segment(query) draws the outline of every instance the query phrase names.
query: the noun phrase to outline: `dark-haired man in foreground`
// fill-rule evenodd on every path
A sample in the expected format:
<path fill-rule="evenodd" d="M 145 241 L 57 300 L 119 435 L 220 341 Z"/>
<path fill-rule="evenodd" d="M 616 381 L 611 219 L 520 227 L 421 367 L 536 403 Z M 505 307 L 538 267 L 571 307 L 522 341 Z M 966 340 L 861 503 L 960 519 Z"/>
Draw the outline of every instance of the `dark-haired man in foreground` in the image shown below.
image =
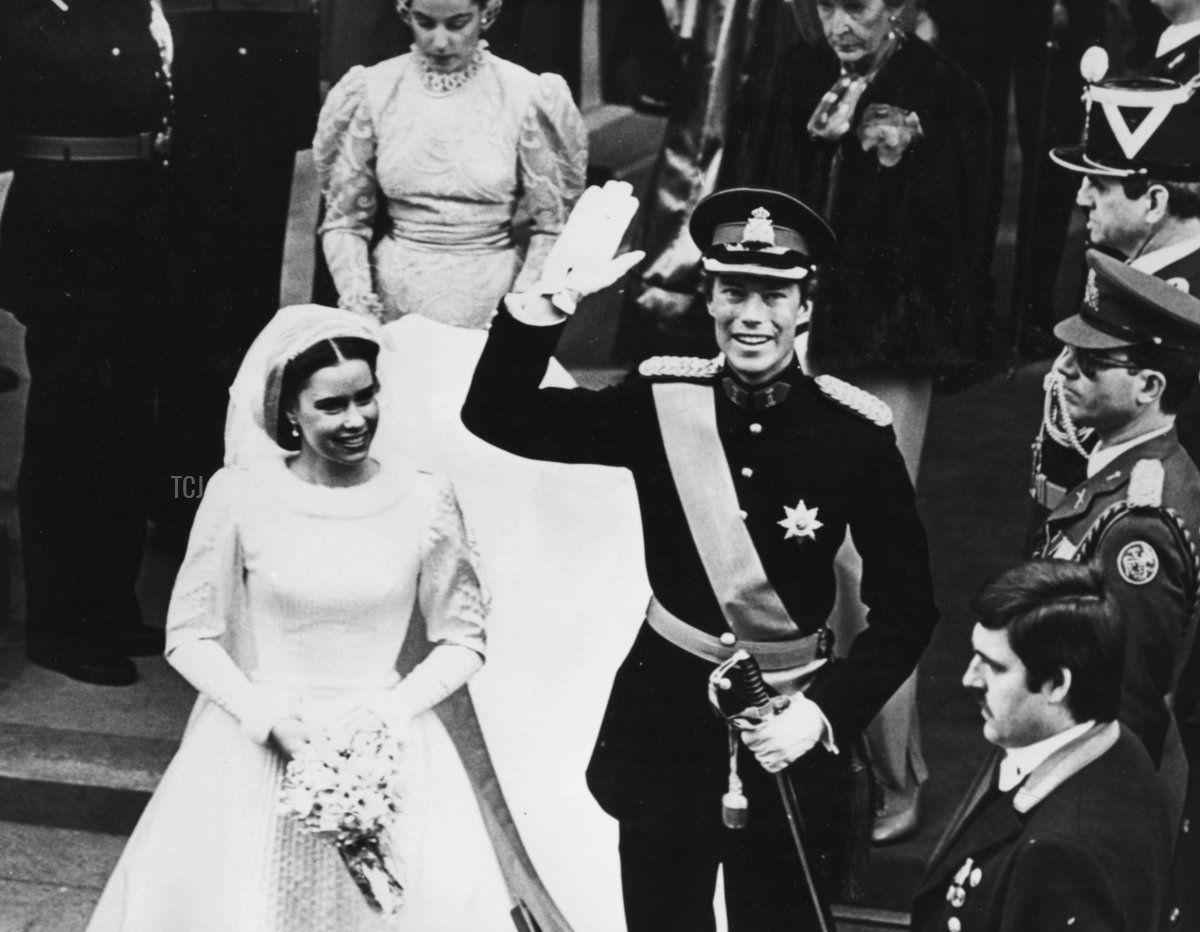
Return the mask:
<path fill-rule="evenodd" d="M 932 856 L 914 902 L 912 932 L 1022 932 L 1057 929 L 1122 932 L 1156 928 L 1171 845 L 1171 828 L 1155 771 L 1142 744 L 1117 722 L 1125 638 L 1118 606 L 1098 568 L 1060 561 L 1040 561 L 1011 567 L 987 585 L 972 603 L 977 619 L 971 636 L 973 655 L 962 682 L 980 703 L 984 736 L 995 748 Z"/>

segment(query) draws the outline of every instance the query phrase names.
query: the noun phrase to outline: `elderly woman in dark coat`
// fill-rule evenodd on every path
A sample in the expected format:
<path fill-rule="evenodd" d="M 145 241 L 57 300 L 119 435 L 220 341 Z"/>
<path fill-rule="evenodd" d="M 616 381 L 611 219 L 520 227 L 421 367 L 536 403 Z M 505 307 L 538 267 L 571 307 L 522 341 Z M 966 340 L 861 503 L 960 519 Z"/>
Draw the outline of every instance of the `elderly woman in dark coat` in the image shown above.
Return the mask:
<path fill-rule="evenodd" d="M 838 246 L 819 273 L 808 348 L 808 367 L 843 377 L 883 398 L 893 410 L 900 448 L 915 482 L 933 380 L 967 378 L 978 369 L 993 332 L 987 309 L 977 298 L 988 260 L 984 231 L 990 117 L 981 89 L 959 69 L 898 23 L 904 0 L 815 0 L 825 40 L 816 47 L 800 43 L 782 53 L 766 87 L 749 160 L 734 169 L 742 181 L 789 191 L 824 213 L 838 236 Z M 915 828 L 917 788 L 925 773 L 916 732 L 914 683 L 908 682 L 877 720 L 870 749 L 873 767 L 884 792 L 882 817 L 876 821 L 876 840 L 889 840 Z M 843 554 L 842 625 L 852 631 L 864 622 L 855 596 L 860 563 L 850 547 Z"/>

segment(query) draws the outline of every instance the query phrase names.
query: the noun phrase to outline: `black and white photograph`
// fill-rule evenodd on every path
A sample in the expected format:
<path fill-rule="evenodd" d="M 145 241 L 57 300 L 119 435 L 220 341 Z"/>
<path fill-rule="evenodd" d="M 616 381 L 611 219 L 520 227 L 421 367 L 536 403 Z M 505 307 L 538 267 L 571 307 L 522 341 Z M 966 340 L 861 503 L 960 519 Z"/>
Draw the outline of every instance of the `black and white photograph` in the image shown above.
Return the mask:
<path fill-rule="evenodd" d="M 1200 118 L 1200 0 L 0 0 L 0 932 L 1200 932 Z"/>

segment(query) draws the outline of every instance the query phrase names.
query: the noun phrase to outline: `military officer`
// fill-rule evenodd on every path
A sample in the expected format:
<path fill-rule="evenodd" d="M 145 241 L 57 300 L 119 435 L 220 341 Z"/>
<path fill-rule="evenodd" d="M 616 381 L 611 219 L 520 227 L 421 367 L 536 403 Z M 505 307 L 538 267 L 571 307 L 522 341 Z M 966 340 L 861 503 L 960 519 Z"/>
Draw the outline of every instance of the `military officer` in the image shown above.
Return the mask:
<path fill-rule="evenodd" d="M 1076 200 L 1085 213 L 1090 244 L 1126 259 L 1133 267 L 1162 278 L 1183 291 L 1200 296 L 1200 134 L 1196 125 L 1198 102 L 1190 88 L 1172 83 L 1120 78 L 1104 80 L 1098 70 L 1106 57 L 1096 48 L 1099 65 L 1088 66 L 1094 81 L 1087 90 L 1088 121 L 1083 143 L 1052 149 L 1051 159 L 1081 180 Z M 1035 501 L 1035 525 L 1058 504 L 1067 490 L 1083 480 L 1089 439 L 1067 435 L 1051 418 L 1036 441 L 1031 492 Z M 1195 462 L 1200 463 L 1200 393 L 1192 393 L 1176 417 L 1179 440 Z M 1058 401 L 1048 398 L 1051 414 Z M 1135 135 L 1132 126 L 1146 127 Z"/>
<path fill-rule="evenodd" d="M 1163 281 L 1094 251 L 1087 258 L 1096 275 L 1078 315 L 1059 324 L 1055 334 L 1068 345 L 1054 369 L 1064 413 L 1075 430 L 1090 428 L 1098 438 L 1087 459 L 1087 479 L 1070 491 L 1046 521 L 1041 552 L 1046 556 L 1099 562 L 1127 621 L 1128 654 L 1122 691 L 1121 721 L 1142 739 L 1159 769 L 1181 834 L 1176 857 L 1195 864 L 1197 839 L 1190 828 L 1200 801 L 1200 674 L 1194 649 L 1199 575 L 1196 538 L 1200 524 L 1200 474 L 1175 435 L 1175 414 L 1195 384 L 1200 366 L 1200 302 Z M 1200 918 L 1193 892 L 1171 906 L 1196 929 Z M 1180 890 L 1195 891 L 1193 875 Z"/>
<path fill-rule="evenodd" d="M 509 298 L 495 319 L 463 409 L 463 421 L 478 436 L 517 455 L 564 462 L 597 463 L 630 469 L 638 489 L 648 574 L 654 594 L 643 626 L 616 676 L 587 777 L 599 804 L 618 820 L 626 917 L 630 932 L 713 929 L 712 897 L 718 864 L 723 866 L 730 929 L 779 930 L 818 927 L 769 773 L 785 773 L 801 799 L 811 851 L 824 880 L 834 874 L 847 835 L 848 758 L 857 735 L 912 671 L 936 621 L 925 535 L 885 404 L 842 381 L 804 376 L 793 349 L 797 330 L 806 323 L 806 281 L 834 241 L 825 221 L 793 197 L 762 189 L 733 189 L 712 195 L 697 206 L 689 226 L 708 277 L 708 305 L 721 355 L 718 359 L 654 358 L 642 364 L 639 378 L 602 391 L 538 389 L 565 320 L 572 298 Z M 811 682 L 782 715 L 734 741 L 734 756 L 752 811 L 747 829 L 724 828 L 719 804 L 730 778 L 730 747 L 724 725 L 710 713 L 703 690 L 707 676 L 739 643 L 757 654 L 783 689 L 807 672 Z M 825 662 L 830 647 L 826 624 L 835 599 L 834 557 L 849 529 L 863 558 L 862 594 L 870 621 L 842 661 Z"/>
<path fill-rule="evenodd" d="M 1172 837 L 1166 809 L 1149 757 L 1136 738 L 1116 722 L 1125 639 L 1119 606 L 1101 569 L 1054 561 L 1040 561 L 1011 567 L 987 585 L 974 599 L 973 655 L 962 681 L 980 704 L 985 739 L 995 747 L 936 848 L 917 891 L 912 910 L 912 932 L 1018 932 L 1067 929 L 1120 932 L 1155 929 Z"/>
<path fill-rule="evenodd" d="M 156 464 L 155 412 L 164 399 L 160 380 L 171 359 L 170 307 L 166 290 L 167 248 L 166 176 L 170 126 L 169 33 L 160 11 L 148 0 L 10 0 L 0 5 L 0 79 L 9 120 L 14 176 L 0 227 L 0 304 L 24 322 L 31 382 L 19 495 L 27 602 L 27 651 L 33 661 L 85 682 L 113 685 L 132 683 L 137 673 L 129 655 L 161 652 L 162 635 L 142 628 L 134 588 L 142 554 L 148 487 L 167 483 Z"/>

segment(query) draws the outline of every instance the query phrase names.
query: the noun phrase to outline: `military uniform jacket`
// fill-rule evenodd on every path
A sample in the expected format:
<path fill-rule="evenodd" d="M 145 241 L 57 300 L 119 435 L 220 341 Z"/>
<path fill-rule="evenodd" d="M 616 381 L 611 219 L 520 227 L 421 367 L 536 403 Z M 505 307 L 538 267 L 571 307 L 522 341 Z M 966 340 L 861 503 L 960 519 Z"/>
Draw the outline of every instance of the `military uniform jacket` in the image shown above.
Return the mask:
<path fill-rule="evenodd" d="M 27 322 L 36 314 L 51 313 L 47 306 L 94 300 L 129 300 L 128 295 L 145 293 L 148 279 L 166 264 L 163 255 L 165 208 L 162 165 L 156 160 L 97 162 L 18 161 L 0 228 L 0 304 Z M 89 137 L 118 137 L 161 132 L 170 127 L 170 91 L 160 51 L 150 31 L 150 0 L 72 0 L 65 12 L 48 0 L 6 0 L 0 6 L 0 91 L 5 128 L 0 128 L 0 138 L 14 134 Z"/>
<path fill-rule="evenodd" d="M 1086 930 L 1090 932 L 1137 932 L 1156 928 L 1171 838 L 1164 806 L 1147 753 L 1133 736 L 1121 728 L 1115 743 L 1089 764 L 1089 753 L 1112 741 L 1118 725 L 1094 727 L 1062 757 L 1059 778 L 1043 786 L 1044 797 L 1025 810 L 1019 791 L 1000 794 L 995 790 L 957 815 L 930 861 L 912 906 L 912 932 L 1041 932 L 1045 930 Z M 976 782 L 976 799 L 994 777 L 994 766 L 985 766 Z M 1026 788 L 1045 773 L 1054 757 L 1027 777 Z"/>
<path fill-rule="evenodd" d="M 1097 541 L 1089 534 L 1108 507 L 1121 504 L 1130 496 L 1130 477 L 1139 461 L 1150 460 L 1162 463 L 1161 503 L 1181 516 L 1194 541 L 1200 526 L 1200 474 L 1179 444 L 1173 431 L 1135 446 L 1070 492 L 1046 521 L 1044 553 L 1049 556 L 1067 556 L 1084 543 L 1087 557 L 1098 561 L 1127 621 L 1127 651 L 1120 720 L 1142 739 L 1157 765 L 1172 716 L 1166 698 L 1174 687 L 1175 670 L 1193 617 L 1196 580 L 1196 552 L 1183 543 L 1177 528 L 1157 508 L 1134 508 L 1117 519 Z"/>
<path fill-rule="evenodd" d="M 1177 414 L 1176 427 L 1180 442 L 1194 463 L 1200 465 L 1200 392 L 1193 385 L 1193 390 Z M 1195 297 L 1200 298 L 1200 248 L 1153 273 Z M 1200 37 L 1187 44 L 1192 47 L 1193 74 L 1200 70 Z"/>
<path fill-rule="evenodd" d="M 838 744 L 847 747 L 913 669 L 936 621 L 925 534 L 916 510 L 914 493 L 890 427 L 880 427 L 826 395 L 794 365 L 781 377 L 791 388 L 783 402 L 758 411 L 739 407 L 726 395 L 719 372 L 696 380 L 713 388 L 718 430 L 748 531 L 769 579 L 796 624 L 797 637 L 822 629 L 835 600 L 834 558 L 848 528 L 863 559 L 862 591 L 870 625 L 851 645 L 847 658 L 823 668 L 808 692 L 828 717 Z M 662 606 L 695 627 L 717 636 L 728 629 L 693 542 L 669 468 L 648 379 L 637 379 L 603 391 L 538 388 L 562 326 L 534 327 L 519 323 L 502 310 L 494 321 L 463 410 L 464 424 L 480 437 L 519 456 L 570 463 L 593 463 L 628 468 L 635 479 L 642 519 L 648 577 Z M 644 625 L 616 679 L 588 777 L 594 793 L 611 815 L 632 819 L 672 810 L 693 798 L 703 798 L 714 813 L 728 769 L 725 729 L 706 706 L 705 683 L 713 665 L 680 650 Z M 802 504 L 822 524 L 811 537 L 785 539 L 785 510 Z"/>

